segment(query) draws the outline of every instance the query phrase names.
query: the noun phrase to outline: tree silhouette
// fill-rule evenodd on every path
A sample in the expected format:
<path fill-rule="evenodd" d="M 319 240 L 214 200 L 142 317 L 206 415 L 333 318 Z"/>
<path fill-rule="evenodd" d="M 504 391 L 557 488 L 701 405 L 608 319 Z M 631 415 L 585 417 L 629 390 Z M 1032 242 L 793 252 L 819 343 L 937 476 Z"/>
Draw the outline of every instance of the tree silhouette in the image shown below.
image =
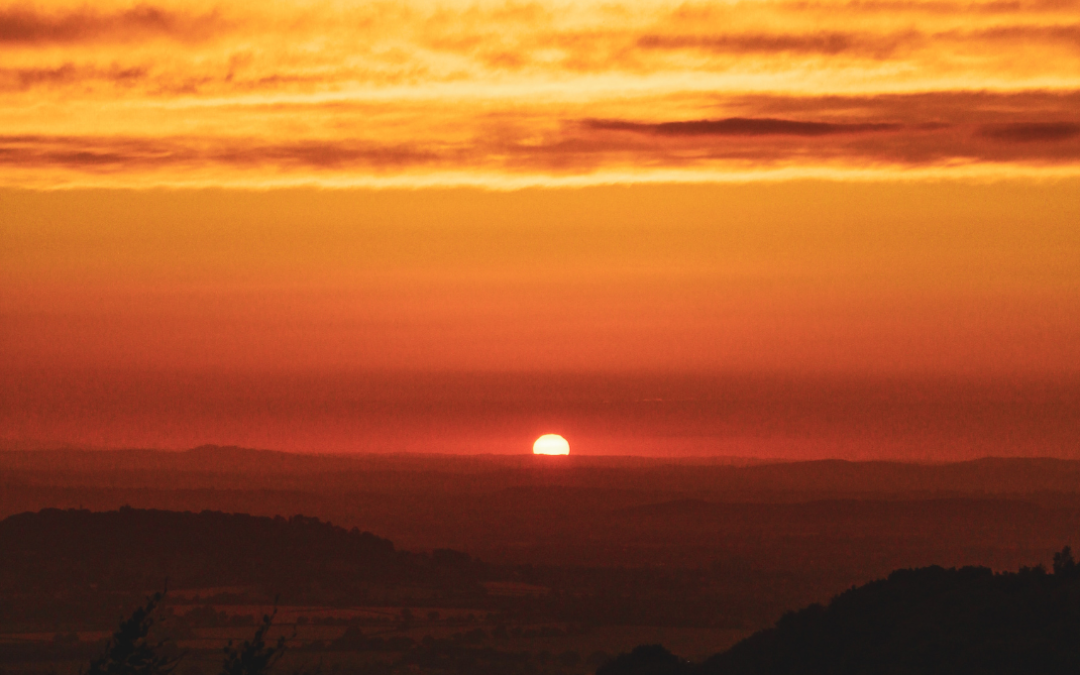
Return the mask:
<path fill-rule="evenodd" d="M 276 602 L 272 614 L 265 614 L 253 638 L 236 647 L 231 640 L 224 649 L 225 655 L 223 667 L 223 675 L 265 675 L 274 666 L 284 653 L 286 646 L 286 639 L 283 635 L 275 642 L 267 644 L 266 635 L 273 624 L 273 620 L 277 612 Z"/>
<path fill-rule="evenodd" d="M 183 656 L 166 656 L 163 649 L 166 639 L 154 643 L 147 637 L 154 621 L 151 615 L 164 597 L 164 592 L 158 592 L 148 598 L 145 605 L 136 609 L 129 618 L 121 622 L 120 626 L 110 639 L 103 654 L 91 661 L 85 675 L 167 675 L 175 669 Z"/>
<path fill-rule="evenodd" d="M 1060 553 L 1054 553 L 1053 562 L 1053 571 L 1056 576 L 1067 578 L 1080 575 L 1080 568 L 1074 560 L 1069 546 L 1065 546 Z"/>
<path fill-rule="evenodd" d="M 149 632 L 155 621 L 152 615 L 163 599 L 165 592 L 158 592 L 148 598 L 146 604 L 136 609 L 131 616 L 123 621 L 108 643 L 103 654 L 91 661 L 87 670 L 82 671 L 81 675 L 170 675 L 182 659 L 183 655 L 170 656 L 166 639 L 155 641 L 149 639 Z M 266 638 L 277 612 L 276 601 L 273 612 L 264 616 L 253 637 L 236 647 L 230 639 L 224 650 L 225 657 L 222 668 L 222 675 L 266 675 L 283 655 L 286 647 L 286 637 L 282 636 L 268 645 Z"/>

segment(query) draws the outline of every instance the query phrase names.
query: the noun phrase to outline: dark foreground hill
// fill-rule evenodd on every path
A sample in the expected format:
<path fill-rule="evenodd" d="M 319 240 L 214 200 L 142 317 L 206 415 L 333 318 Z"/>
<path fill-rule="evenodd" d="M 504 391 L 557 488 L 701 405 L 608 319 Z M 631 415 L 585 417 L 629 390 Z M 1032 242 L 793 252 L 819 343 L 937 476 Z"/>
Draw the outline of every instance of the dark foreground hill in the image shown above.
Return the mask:
<path fill-rule="evenodd" d="M 773 628 L 756 633 L 731 648 L 696 665 L 681 661 L 658 645 L 640 647 L 600 668 L 598 675 L 971 675 L 1052 675 L 1080 672 L 1080 570 L 1068 548 L 1056 555 L 1053 574 L 1040 567 L 996 574 L 986 567 L 943 568 L 938 566 L 894 571 L 889 577 L 843 592 L 826 605 L 815 604 L 782 617 Z"/>
<path fill-rule="evenodd" d="M 1074 569 L 1049 575 L 1040 568 L 997 574 L 986 568 L 947 569 L 931 567 L 893 572 L 889 577 L 839 595 L 826 607 L 815 605 L 782 618 L 774 629 L 754 635 L 732 649 L 707 661 L 700 669 L 702 675 L 757 673 L 916 673 L 954 675 L 965 673 L 1074 673 L 1080 671 L 1080 590 Z"/>

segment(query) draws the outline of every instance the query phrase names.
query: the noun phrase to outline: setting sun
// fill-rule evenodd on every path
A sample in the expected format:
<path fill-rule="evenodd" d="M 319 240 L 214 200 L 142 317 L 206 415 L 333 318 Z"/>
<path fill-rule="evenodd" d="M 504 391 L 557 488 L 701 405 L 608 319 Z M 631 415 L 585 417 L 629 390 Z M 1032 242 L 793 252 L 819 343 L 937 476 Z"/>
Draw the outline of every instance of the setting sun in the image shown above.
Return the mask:
<path fill-rule="evenodd" d="M 562 436 L 555 434 L 545 434 L 537 439 L 534 443 L 533 448 L 533 453 L 539 455 L 569 455 L 569 444 Z"/>

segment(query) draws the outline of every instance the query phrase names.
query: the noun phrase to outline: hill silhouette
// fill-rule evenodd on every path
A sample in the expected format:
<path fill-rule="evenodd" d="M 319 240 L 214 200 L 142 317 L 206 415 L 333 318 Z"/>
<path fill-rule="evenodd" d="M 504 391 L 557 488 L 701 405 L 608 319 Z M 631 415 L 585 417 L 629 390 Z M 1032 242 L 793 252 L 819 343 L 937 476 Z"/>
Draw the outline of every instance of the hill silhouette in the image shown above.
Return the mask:
<path fill-rule="evenodd" d="M 396 551 L 392 542 L 355 528 L 348 530 L 310 517 L 275 518 L 207 511 L 199 513 L 124 508 L 107 512 L 50 509 L 15 515 L 0 522 L 0 547 L 6 559 L 0 569 L 0 589 L 28 593 L 48 593 L 61 579 L 68 588 L 89 587 L 129 591 L 159 588 L 167 577 L 173 587 L 261 586 L 278 591 L 297 588 L 298 584 L 333 582 L 338 585 L 371 581 L 430 580 L 435 567 L 428 557 Z"/>
<path fill-rule="evenodd" d="M 1040 566 L 996 574 L 987 567 L 943 568 L 939 566 L 894 571 L 885 579 L 855 587 L 833 598 L 826 607 L 817 603 L 782 617 L 773 628 L 756 633 L 727 650 L 695 666 L 680 660 L 658 645 L 642 646 L 598 669 L 598 675 L 873 675 L 908 674 L 929 675 L 1000 674 L 1053 675 L 1080 672 L 1080 569 L 1067 548 L 1055 556 L 1053 575 Z"/>

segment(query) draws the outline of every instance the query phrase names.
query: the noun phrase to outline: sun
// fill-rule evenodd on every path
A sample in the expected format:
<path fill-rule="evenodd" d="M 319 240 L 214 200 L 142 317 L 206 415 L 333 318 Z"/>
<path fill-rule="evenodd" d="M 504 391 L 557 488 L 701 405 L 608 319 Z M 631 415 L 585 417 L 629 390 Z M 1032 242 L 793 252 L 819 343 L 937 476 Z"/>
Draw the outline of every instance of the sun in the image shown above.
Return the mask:
<path fill-rule="evenodd" d="M 534 442 L 533 449 L 533 453 L 539 455 L 569 455 L 569 444 L 562 436 L 555 434 L 545 434 L 540 437 Z"/>

